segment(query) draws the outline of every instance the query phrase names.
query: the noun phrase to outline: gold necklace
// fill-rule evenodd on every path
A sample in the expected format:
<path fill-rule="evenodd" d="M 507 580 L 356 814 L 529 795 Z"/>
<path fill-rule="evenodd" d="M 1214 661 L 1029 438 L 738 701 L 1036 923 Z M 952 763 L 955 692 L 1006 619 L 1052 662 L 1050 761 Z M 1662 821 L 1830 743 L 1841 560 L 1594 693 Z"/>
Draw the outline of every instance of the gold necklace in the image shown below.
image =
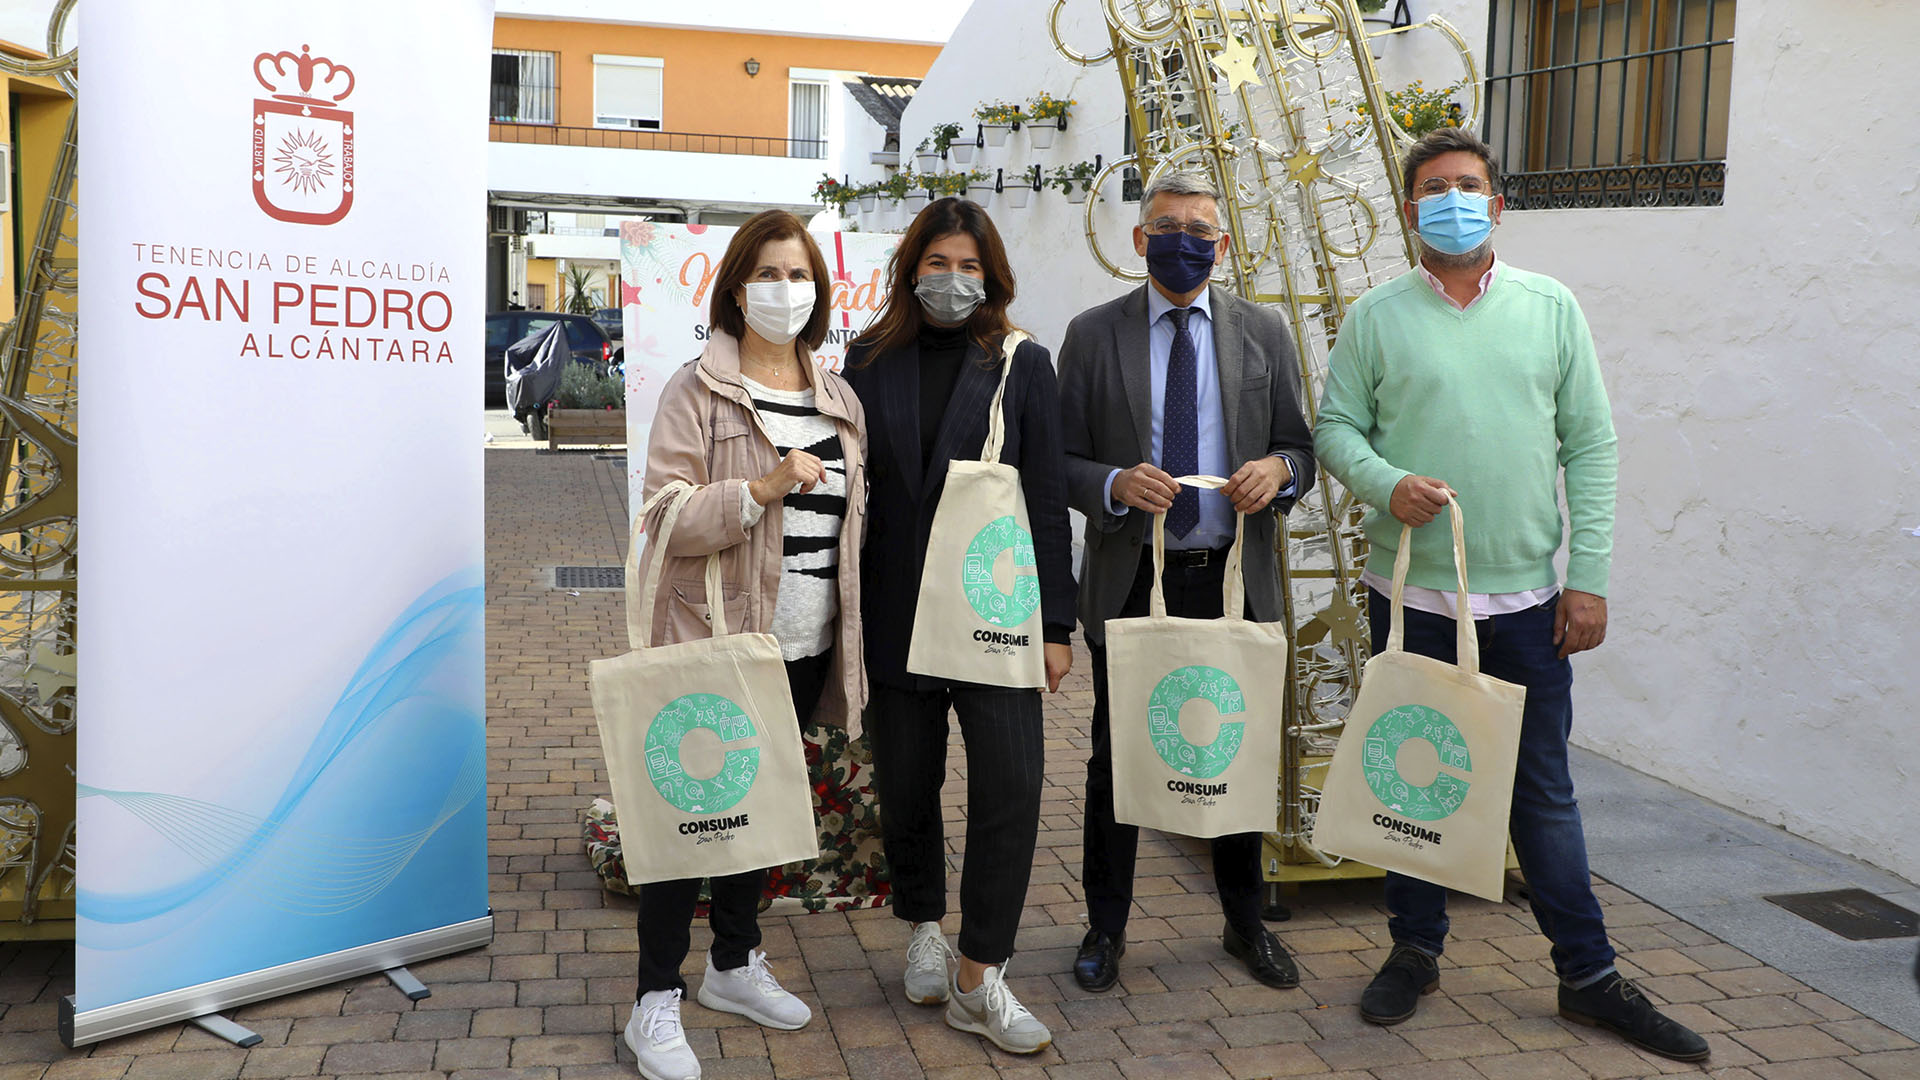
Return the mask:
<path fill-rule="evenodd" d="M 742 357 L 749 363 L 761 370 L 781 379 L 786 379 L 789 375 L 797 373 L 797 362 L 776 367 L 767 364 L 758 359 L 743 352 Z"/>

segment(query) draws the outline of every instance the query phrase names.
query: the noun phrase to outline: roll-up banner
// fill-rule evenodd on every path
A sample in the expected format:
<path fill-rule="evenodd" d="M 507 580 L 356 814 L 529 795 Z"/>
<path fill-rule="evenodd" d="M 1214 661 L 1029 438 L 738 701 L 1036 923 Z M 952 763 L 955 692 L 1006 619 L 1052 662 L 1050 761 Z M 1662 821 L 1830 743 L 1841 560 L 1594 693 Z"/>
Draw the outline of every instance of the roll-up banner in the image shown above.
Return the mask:
<path fill-rule="evenodd" d="M 621 225 L 621 288 L 626 386 L 630 507 L 641 507 L 646 450 L 656 406 L 665 383 L 680 368 L 703 353 L 708 336 L 712 286 L 725 253 L 738 229 L 730 226 L 629 221 Z M 850 342 L 870 324 L 887 298 L 886 268 L 901 238 L 897 233 L 815 232 L 810 234 L 820 247 L 830 275 L 833 311 L 827 335 L 813 359 L 825 370 L 840 372 Z"/>
<path fill-rule="evenodd" d="M 80 367 L 87 428 L 80 449 L 85 552 L 79 606 L 78 910 L 75 993 L 62 1003 L 61 1034 L 73 1046 L 483 944 L 492 936 L 486 887 L 481 412 L 487 89 L 491 0 L 339 0 L 318 6 L 206 0 L 192 5 L 116 2 L 82 4 L 81 257 L 85 274 Z"/>

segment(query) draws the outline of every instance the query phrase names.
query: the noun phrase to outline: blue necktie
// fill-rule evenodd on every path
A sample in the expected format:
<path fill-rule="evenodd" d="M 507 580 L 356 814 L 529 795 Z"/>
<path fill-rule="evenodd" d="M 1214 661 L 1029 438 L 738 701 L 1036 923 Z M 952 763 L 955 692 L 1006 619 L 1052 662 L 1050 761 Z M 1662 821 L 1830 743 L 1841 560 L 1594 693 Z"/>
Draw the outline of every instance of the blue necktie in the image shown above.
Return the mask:
<path fill-rule="evenodd" d="M 1178 477 L 1198 473 L 1197 352 L 1188 331 L 1191 308 L 1175 308 L 1166 313 L 1175 325 L 1166 382 L 1163 411 L 1162 468 L 1172 476 Z M 1184 538 L 1197 526 L 1199 519 L 1199 492 L 1183 484 L 1168 513 L 1167 528 L 1177 538 Z"/>

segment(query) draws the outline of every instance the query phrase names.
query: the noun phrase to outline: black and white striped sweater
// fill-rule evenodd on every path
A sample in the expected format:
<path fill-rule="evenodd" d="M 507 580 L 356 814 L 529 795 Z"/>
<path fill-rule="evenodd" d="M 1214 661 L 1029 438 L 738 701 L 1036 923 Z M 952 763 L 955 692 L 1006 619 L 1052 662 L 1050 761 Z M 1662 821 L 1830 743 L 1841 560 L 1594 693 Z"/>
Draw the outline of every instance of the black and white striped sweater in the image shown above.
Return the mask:
<path fill-rule="evenodd" d="M 847 479 L 845 458 L 835 421 L 816 411 L 814 390 L 790 391 L 776 389 L 742 378 L 765 429 L 782 458 L 796 448 L 822 459 L 825 479 L 808 493 L 791 492 L 782 499 L 783 547 L 782 571 L 771 631 L 779 642 L 785 659 L 792 660 L 821 655 L 831 649 L 838 608 L 838 544 L 847 508 Z M 757 524 L 765 509 L 749 498 L 743 510 L 747 528 Z"/>

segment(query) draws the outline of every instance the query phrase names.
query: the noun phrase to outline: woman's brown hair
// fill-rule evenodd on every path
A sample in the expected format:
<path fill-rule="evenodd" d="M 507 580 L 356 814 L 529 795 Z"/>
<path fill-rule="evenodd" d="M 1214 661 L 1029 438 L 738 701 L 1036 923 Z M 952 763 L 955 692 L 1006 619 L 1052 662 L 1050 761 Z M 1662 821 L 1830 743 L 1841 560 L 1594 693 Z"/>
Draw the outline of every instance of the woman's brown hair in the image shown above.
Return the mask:
<path fill-rule="evenodd" d="M 924 322 L 922 307 L 914 292 L 919 264 L 928 246 L 948 236 L 964 233 L 976 240 L 985 277 L 986 298 L 966 322 L 969 337 L 986 351 L 989 364 L 998 363 L 1001 339 L 1014 328 L 1006 313 L 1016 294 L 1015 277 L 1000 237 L 987 212 L 974 201 L 949 196 L 931 203 L 916 216 L 890 260 L 888 271 L 889 288 L 885 305 L 872 324 L 855 341 L 871 349 L 860 365 L 870 364 L 877 356 L 914 343 Z"/>
<path fill-rule="evenodd" d="M 767 244 L 797 237 L 803 240 L 810 264 L 815 290 L 815 304 L 809 320 L 797 338 L 811 350 L 817 350 L 825 339 L 832 314 L 831 285 L 828 268 L 819 247 L 797 217 L 784 210 L 769 210 L 756 215 L 739 227 L 723 256 L 711 287 L 710 326 L 742 340 L 747 332 L 744 313 L 734 295 L 734 289 L 746 283 L 757 270 L 761 250 Z"/>

